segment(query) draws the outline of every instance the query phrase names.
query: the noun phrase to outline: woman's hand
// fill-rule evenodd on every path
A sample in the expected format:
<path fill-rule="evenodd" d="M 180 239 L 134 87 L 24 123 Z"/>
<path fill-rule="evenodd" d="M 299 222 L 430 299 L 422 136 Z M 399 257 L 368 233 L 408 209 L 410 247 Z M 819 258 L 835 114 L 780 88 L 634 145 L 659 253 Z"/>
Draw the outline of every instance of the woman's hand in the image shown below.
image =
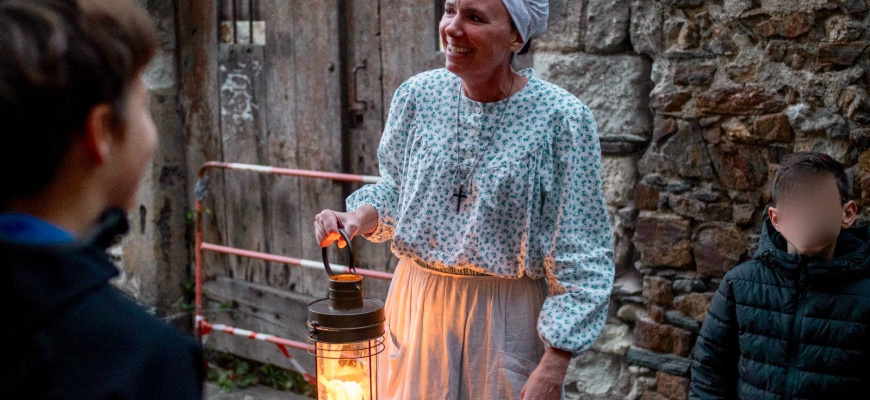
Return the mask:
<path fill-rule="evenodd" d="M 545 352 L 539 364 L 528 379 L 521 392 L 521 400 L 560 400 L 563 388 L 566 371 L 571 358 L 571 354 L 563 350 L 553 348 L 549 348 Z"/>
<path fill-rule="evenodd" d="M 315 232 L 317 240 L 322 247 L 326 247 L 337 241 L 339 249 L 347 246 L 346 242 L 337 231 L 342 228 L 347 234 L 351 238 L 361 233 L 370 234 L 377 228 L 378 216 L 376 209 L 369 205 L 363 205 L 353 212 L 339 212 L 331 210 L 324 210 L 315 216 Z"/>

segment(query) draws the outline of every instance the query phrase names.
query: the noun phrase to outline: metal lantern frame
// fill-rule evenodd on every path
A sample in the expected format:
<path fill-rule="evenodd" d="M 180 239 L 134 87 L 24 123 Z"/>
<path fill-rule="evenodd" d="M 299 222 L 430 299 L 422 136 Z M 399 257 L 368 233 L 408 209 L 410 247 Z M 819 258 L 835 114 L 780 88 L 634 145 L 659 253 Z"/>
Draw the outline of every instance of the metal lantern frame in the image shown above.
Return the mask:
<path fill-rule="evenodd" d="M 195 209 L 195 245 L 194 249 L 195 273 L 195 285 L 194 292 L 195 314 L 194 328 L 197 335 L 203 342 L 210 333 L 222 333 L 275 344 L 283 355 L 289 359 L 292 366 L 311 384 L 317 385 L 318 381 L 301 366 L 288 352 L 288 348 L 303 349 L 316 356 L 316 347 L 308 343 L 222 324 L 210 323 L 203 313 L 203 291 L 204 279 L 203 274 L 204 252 L 232 255 L 273 262 L 312 269 L 326 270 L 330 267 L 326 258 L 321 262 L 238 248 L 205 242 L 203 238 L 203 202 L 208 192 L 208 180 L 206 174 L 209 170 L 217 169 L 249 172 L 281 176 L 290 176 L 369 184 L 378 182 L 381 177 L 274 167 L 270 166 L 213 161 L 208 161 L 200 168 L 195 189 L 196 198 Z M 391 281 L 393 275 L 385 272 L 363 269 L 355 269 L 351 267 L 339 265 L 330 266 L 343 274 L 353 273 L 358 276 Z M 383 338 L 378 346 L 383 346 Z"/>
<path fill-rule="evenodd" d="M 323 264 L 329 279 L 329 293 L 327 298 L 317 300 L 309 304 L 308 316 L 309 340 L 313 345 L 316 367 L 318 400 L 378 400 L 377 372 L 378 356 L 384 349 L 385 321 L 384 303 L 380 300 L 364 297 L 364 277 L 355 273 L 351 240 L 344 230 L 338 229 L 346 243 L 351 267 L 349 273 L 334 274 L 329 262 L 326 248 L 322 249 Z"/>

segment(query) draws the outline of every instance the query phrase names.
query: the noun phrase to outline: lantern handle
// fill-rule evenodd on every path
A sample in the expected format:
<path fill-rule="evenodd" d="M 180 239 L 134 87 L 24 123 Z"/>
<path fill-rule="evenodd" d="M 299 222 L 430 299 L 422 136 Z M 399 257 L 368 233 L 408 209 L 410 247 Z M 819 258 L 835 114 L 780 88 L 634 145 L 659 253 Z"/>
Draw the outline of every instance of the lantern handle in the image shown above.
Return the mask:
<path fill-rule="evenodd" d="M 347 248 L 349 256 L 349 260 L 348 265 L 350 273 L 355 274 L 354 260 L 352 248 L 351 239 L 348 235 L 343 229 L 339 228 L 338 230 L 339 234 L 343 237 L 347 244 Z M 334 274 L 328 260 L 327 247 L 322 247 L 322 258 L 325 269 L 329 277 L 333 276 Z"/>

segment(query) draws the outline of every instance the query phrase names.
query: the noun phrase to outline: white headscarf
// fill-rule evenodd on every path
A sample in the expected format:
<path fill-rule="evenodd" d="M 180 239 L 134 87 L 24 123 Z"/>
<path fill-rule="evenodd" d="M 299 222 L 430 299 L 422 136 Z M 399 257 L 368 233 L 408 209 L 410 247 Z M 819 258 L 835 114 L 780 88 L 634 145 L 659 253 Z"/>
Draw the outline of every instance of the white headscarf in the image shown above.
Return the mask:
<path fill-rule="evenodd" d="M 528 43 L 529 39 L 542 33 L 546 30 L 549 11 L 549 7 L 548 0 L 502 0 L 510 14 L 513 21 L 519 31 L 524 43 Z"/>

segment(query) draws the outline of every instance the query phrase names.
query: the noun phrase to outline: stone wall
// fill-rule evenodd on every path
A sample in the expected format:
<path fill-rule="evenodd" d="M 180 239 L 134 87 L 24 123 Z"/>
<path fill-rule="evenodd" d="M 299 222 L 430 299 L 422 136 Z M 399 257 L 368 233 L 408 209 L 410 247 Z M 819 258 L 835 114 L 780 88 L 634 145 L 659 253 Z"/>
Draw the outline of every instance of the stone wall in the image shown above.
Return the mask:
<path fill-rule="evenodd" d="M 179 90 L 176 66 L 176 27 L 175 6 L 173 2 L 136 0 L 150 15 L 155 26 L 158 39 L 158 51 L 142 77 L 150 93 L 150 110 L 160 135 L 158 146 L 142 180 L 136 203 L 129 216 L 131 227 L 120 246 L 111 250 L 118 261 L 121 275 L 113 282 L 140 302 L 153 308 L 157 315 L 178 312 L 177 305 L 184 301 L 183 284 L 189 280 L 188 267 L 191 261 L 190 243 L 188 239 L 187 211 L 189 211 L 187 189 L 188 184 L 184 136 L 172 133 L 182 132 L 183 120 L 179 110 Z M 187 327 L 192 326 L 191 322 L 183 321 Z"/>
<path fill-rule="evenodd" d="M 533 66 L 542 78 L 561 85 L 584 101 L 594 112 L 601 136 L 604 190 L 615 231 L 617 275 L 608 326 L 593 350 L 575 360 L 566 379 L 570 399 L 686 399 L 688 369 L 695 338 L 715 288 L 726 271 L 753 254 L 770 196 L 767 187 L 781 157 L 795 150 L 813 150 L 828 153 L 849 167 L 863 220 L 867 220 L 866 204 L 870 194 L 870 86 L 868 47 L 870 35 L 870 5 L 867 0 L 551 0 L 551 22 L 548 32 L 533 44 Z"/>

